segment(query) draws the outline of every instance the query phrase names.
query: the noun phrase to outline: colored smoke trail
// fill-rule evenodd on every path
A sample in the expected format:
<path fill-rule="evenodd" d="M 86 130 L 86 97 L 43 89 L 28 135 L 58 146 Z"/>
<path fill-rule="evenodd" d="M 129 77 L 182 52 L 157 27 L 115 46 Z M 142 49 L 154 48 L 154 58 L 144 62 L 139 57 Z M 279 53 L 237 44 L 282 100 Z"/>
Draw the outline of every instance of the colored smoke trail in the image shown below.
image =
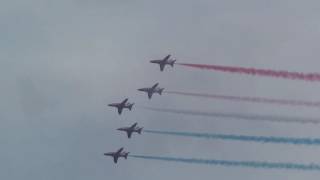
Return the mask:
<path fill-rule="evenodd" d="M 320 120 L 316 119 L 311 119 L 299 118 L 289 117 L 271 116 L 267 116 L 251 114 L 244 114 L 230 113 L 210 112 L 204 112 L 192 110 L 181 110 L 177 109 L 161 108 L 146 107 L 142 107 L 142 108 L 153 111 L 162 112 L 166 112 L 176 114 L 194 115 L 199 116 L 213 117 L 234 119 L 238 119 L 254 121 L 265 121 L 272 122 L 293 123 L 311 123 L 316 124 L 320 123 Z"/>
<path fill-rule="evenodd" d="M 310 73 L 292 72 L 281 70 L 277 70 L 257 69 L 253 68 L 235 67 L 227 66 L 213 65 L 199 64 L 181 63 L 177 63 L 177 64 L 190 67 L 203 69 L 219 71 L 233 73 L 244 74 L 261 76 L 282 78 L 295 80 L 314 81 L 320 81 L 320 73 Z"/>
<path fill-rule="evenodd" d="M 223 134 L 215 134 L 203 133 L 183 132 L 165 131 L 149 130 L 145 130 L 142 132 L 156 134 L 169 135 L 176 136 L 193 137 L 197 138 L 214 139 L 226 140 L 245 141 L 250 142 L 271 143 L 287 144 L 302 145 L 320 145 L 320 139 L 314 138 L 299 138 L 279 137 L 275 137 L 269 136 L 271 137 L 263 136 L 251 136 L 243 135 Z"/>
<path fill-rule="evenodd" d="M 276 104 L 283 105 L 296 106 L 315 107 L 319 108 L 320 106 L 320 102 L 300 101 L 296 100 L 276 99 L 267 98 L 259 97 L 249 97 L 243 96 L 245 97 L 237 96 L 220 95 L 214 94 L 192 93 L 188 92 L 172 91 L 165 91 L 165 93 L 169 94 L 173 94 L 180 95 L 197 97 L 210 98 L 224 100 L 236 101 L 243 102 L 262 103 L 267 104 Z"/>
<path fill-rule="evenodd" d="M 186 158 L 164 157 L 159 156 L 155 156 L 133 155 L 129 155 L 130 157 L 142 159 L 155 160 L 174 162 L 188 163 L 195 164 L 214 165 L 218 166 L 235 167 L 259 168 L 268 169 L 281 169 L 292 170 L 313 171 L 320 171 L 320 165 L 316 164 L 301 164 L 282 162 L 270 162 L 248 161 L 236 161 L 224 160 L 206 159 Z"/>

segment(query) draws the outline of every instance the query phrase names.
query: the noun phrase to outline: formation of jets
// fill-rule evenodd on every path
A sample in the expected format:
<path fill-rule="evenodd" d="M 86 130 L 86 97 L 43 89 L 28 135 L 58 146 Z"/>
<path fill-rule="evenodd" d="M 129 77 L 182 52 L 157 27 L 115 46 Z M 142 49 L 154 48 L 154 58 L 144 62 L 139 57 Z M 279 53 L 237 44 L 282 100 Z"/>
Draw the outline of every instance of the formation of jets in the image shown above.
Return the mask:
<path fill-rule="evenodd" d="M 118 114 L 121 115 L 123 111 L 123 109 L 127 109 L 131 111 L 134 104 L 135 103 L 130 103 L 128 102 L 128 98 L 126 98 L 126 99 L 119 103 L 114 103 L 108 104 L 108 106 L 117 108 Z M 146 92 L 148 96 L 148 99 L 151 99 L 154 93 L 161 95 L 164 89 L 159 87 L 159 83 L 155 83 L 152 87 L 142 88 L 138 89 L 138 91 Z M 137 127 L 138 123 L 134 123 L 134 124 L 128 127 L 121 127 L 116 130 L 126 132 L 128 138 L 130 139 L 133 133 L 136 132 L 137 134 L 141 134 L 143 130 L 143 127 Z M 175 59 L 170 59 L 171 55 L 168 55 L 162 59 L 158 60 L 151 60 L 150 63 L 154 63 L 159 64 L 160 68 L 160 71 L 163 71 L 165 66 L 170 64 L 172 68 L 173 67 L 176 61 Z M 115 152 L 112 152 L 104 153 L 105 156 L 109 156 L 113 157 L 114 163 L 117 163 L 119 158 L 122 157 L 125 159 L 127 159 L 129 152 L 122 151 L 125 149 L 121 148 Z"/>

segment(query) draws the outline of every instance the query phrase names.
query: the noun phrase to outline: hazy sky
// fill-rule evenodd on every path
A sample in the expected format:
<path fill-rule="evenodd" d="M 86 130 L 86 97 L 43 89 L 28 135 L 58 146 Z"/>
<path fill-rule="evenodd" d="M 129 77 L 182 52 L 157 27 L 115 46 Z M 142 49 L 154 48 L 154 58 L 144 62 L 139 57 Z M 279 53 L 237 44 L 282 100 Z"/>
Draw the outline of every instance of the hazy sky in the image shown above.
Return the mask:
<path fill-rule="evenodd" d="M 288 107 L 201 99 L 167 94 L 148 100 L 146 95 L 135 90 L 140 87 L 149 86 L 157 82 L 166 89 L 173 90 L 247 96 L 257 96 L 309 100 L 319 100 L 320 84 L 307 82 L 229 74 L 187 68 L 179 66 L 172 68 L 168 67 L 161 73 L 156 65 L 147 62 L 151 59 L 161 58 L 170 53 L 181 62 L 229 65 L 307 72 L 319 72 L 320 58 L 319 44 L 320 40 L 319 1 L 281 0 L 256 1 L 252 0 L 233 1 L 229 0 L 164 0 L 160 1 L 134 0 L 130 1 L 100 0 L 57 0 L 53 1 L 37 0 L 1 0 L 0 5 L 0 78 L 1 85 L 0 118 L 0 179 L 50 180 L 63 179 L 93 180 L 114 179 L 200 179 L 282 180 L 315 179 L 319 177 L 319 172 L 233 168 L 143 160 L 130 158 L 126 161 L 120 160 L 118 165 L 114 165 L 110 157 L 103 156 L 104 152 L 113 151 L 122 147 L 134 154 L 233 160 L 272 161 L 304 163 L 320 163 L 320 147 L 268 144 L 197 139 L 146 134 L 139 136 L 135 134 L 129 141 L 125 135 L 115 130 L 117 127 L 131 125 L 134 121 L 149 129 L 255 135 L 301 137 L 319 137 L 319 126 L 249 121 L 178 115 L 152 112 L 135 106 L 132 112 L 125 111 L 122 116 L 118 116 L 115 109 L 107 107 L 108 103 L 120 101 L 127 97 L 138 105 L 145 106 L 228 112 L 318 118 L 320 114 L 318 108 Z"/>

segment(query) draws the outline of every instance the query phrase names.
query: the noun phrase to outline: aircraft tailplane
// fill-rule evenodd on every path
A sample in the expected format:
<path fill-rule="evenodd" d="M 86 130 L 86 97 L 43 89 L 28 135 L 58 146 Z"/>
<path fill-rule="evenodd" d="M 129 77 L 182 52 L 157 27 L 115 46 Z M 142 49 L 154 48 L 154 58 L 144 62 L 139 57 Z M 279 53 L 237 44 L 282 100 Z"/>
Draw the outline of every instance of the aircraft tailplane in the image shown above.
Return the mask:
<path fill-rule="evenodd" d="M 165 88 L 161 88 L 161 90 L 160 88 L 158 92 L 160 96 L 161 94 L 162 96 L 162 93 L 164 89 Z"/>
<path fill-rule="evenodd" d="M 139 128 L 137 131 L 140 135 L 143 129 L 143 127 Z"/>
<path fill-rule="evenodd" d="M 131 111 L 134 104 L 133 102 L 132 104 L 130 104 L 128 108 L 129 108 L 130 112 Z"/>
<path fill-rule="evenodd" d="M 174 65 L 176 61 L 177 60 L 174 60 L 169 63 L 171 66 L 172 67 L 174 67 Z"/>
<path fill-rule="evenodd" d="M 127 159 L 129 152 L 128 152 L 124 154 L 124 158 Z"/>

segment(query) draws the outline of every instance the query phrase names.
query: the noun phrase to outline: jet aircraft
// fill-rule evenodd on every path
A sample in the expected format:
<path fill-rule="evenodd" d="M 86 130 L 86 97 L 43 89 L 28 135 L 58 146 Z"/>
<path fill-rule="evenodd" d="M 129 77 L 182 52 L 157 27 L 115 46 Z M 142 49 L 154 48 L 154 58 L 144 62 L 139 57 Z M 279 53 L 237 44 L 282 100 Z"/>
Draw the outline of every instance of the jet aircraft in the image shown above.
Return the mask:
<path fill-rule="evenodd" d="M 135 103 L 130 103 L 126 102 L 128 101 L 128 98 L 127 98 L 120 103 L 116 103 L 108 104 L 108 106 L 115 107 L 118 109 L 118 114 L 120 115 L 122 112 L 124 108 L 126 108 L 130 110 L 131 111 L 134 104 Z"/>
<path fill-rule="evenodd" d="M 161 95 L 164 89 L 165 88 L 160 88 L 158 87 L 159 83 L 156 83 L 156 84 L 149 88 L 141 88 L 137 90 L 145 92 L 148 94 L 148 98 L 151 99 L 151 98 L 154 93 L 159 93 L 157 94 Z"/>
<path fill-rule="evenodd" d="M 129 152 L 124 152 L 123 149 L 125 148 L 120 148 L 118 151 L 114 152 L 104 153 L 105 156 L 109 156 L 113 157 L 114 163 L 117 163 L 119 158 L 122 157 L 126 159 L 127 159 Z"/>
<path fill-rule="evenodd" d="M 125 127 L 119 128 L 117 130 L 126 132 L 129 139 L 130 137 L 131 139 L 131 136 L 133 132 L 138 132 L 136 133 L 141 134 L 143 127 L 137 127 L 137 123 L 134 123 L 133 125 L 129 127 Z"/>
<path fill-rule="evenodd" d="M 168 55 L 162 59 L 158 60 L 151 60 L 150 63 L 152 63 L 159 64 L 160 68 L 160 71 L 163 71 L 166 64 L 167 65 L 171 65 L 171 67 L 173 67 L 176 61 L 175 59 L 170 59 L 171 54 L 170 56 L 170 54 Z"/>

